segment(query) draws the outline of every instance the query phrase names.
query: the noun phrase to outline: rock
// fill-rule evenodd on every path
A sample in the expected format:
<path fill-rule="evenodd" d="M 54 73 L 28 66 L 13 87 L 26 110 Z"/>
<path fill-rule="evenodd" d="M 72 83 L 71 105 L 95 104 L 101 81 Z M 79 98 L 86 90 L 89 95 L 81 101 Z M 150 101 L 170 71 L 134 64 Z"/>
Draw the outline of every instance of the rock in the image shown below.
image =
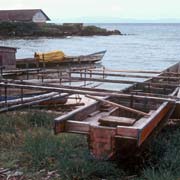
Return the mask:
<path fill-rule="evenodd" d="M 84 26 L 81 33 L 82 36 L 86 36 L 99 35 L 105 36 L 110 35 L 121 35 L 121 32 L 117 30 L 111 31 L 106 30 L 106 29 L 94 26 Z"/>

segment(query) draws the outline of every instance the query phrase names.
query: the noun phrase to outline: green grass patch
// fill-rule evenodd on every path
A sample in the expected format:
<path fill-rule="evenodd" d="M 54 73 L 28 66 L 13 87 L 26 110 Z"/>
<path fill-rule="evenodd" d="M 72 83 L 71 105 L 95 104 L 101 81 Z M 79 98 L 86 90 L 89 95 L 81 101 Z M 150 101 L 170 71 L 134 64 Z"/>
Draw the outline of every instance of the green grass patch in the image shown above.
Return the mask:
<path fill-rule="evenodd" d="M 122 167 L 125 163 L 123 162 L 98 161 L 93 158 L 88 149 L 87 138 L 81 135 L 67 134 L 61 134 L 57 136 L 53 135 L 52 127 L 54 115 L 46 113 L 40 113 L 36 111 L 29 111 L 27 112 L 13 112 L 1 115 L 0 118 L 0 167 L 6 168 L 19 169 L 24 172 L 25 176 L 31 179 L 39 179 L 46 176 L 46 172 L 55 170 L 60 175 L 61 179 L 75 179 L 79 180 L 88 179 L 123 179 L 129 176 L 135 175 L 137 176 L 130 179 L 142 180 L 177 180 L 180 176 L 180 143 L 179 139 L 180 135 L 180 125 L 167 126 L 159 135 L 150 142 L 145 151 L 146 156 L 142 155 L 138 158 L 142 160 L 135 162 L 138 157 L 130 160 L 135 164 L 132 166 L 126 162 L 126 166 L 127 167 Z M 46 171 L 42 173 L 37 173 L 42 169 Z"/>
<path fill-rule="evenodd" d="M 22 151 L 23 149 L 22 159 L 26 165 L 30 167 L 34 170 L 38 170 L 42 168 L 46 168 L 50 169 L 54 167 L 55 162 L 59 151 L 60 151 L 60 141 L 48 131 L 42 128 L 32 133 L 28 133 L 26 136 L 23 146 Z"/>
<path fill-rule="evenodd" d="M 180 143 L 179 139 L 180 135 L 180 127 L 179 125 L 175 127 L 166 127 L 162 133 L 149 144 L 149 154 L 150 152 L 148 166 L 146 167 L 142 173 L 142 174 L 145 179 L 152 180 L 177 180 L 180 175 Z"/>
<path fill-rule="evenodd" d="M 93 159 L 88 150 L 85 136 L 75 135 L 69 135 L 63 134 L 59 136 L 54 136 L 48 131 L 44 129 L 40 129 L 33 133 L 27 135 L 24 143 L 22 157 L 23 165 L 27 167 L 31 167 L 31 171 L 37 171 L 41 169 L 45 169 L 50 170 L 56 169 L 59 173 L 63 179 L 81 179 L 104 178 L 110 178 L 116 177 L 123 174 L 117 166 L 117 165 L 110 162 L 96 161 L 98 160 Z"/>

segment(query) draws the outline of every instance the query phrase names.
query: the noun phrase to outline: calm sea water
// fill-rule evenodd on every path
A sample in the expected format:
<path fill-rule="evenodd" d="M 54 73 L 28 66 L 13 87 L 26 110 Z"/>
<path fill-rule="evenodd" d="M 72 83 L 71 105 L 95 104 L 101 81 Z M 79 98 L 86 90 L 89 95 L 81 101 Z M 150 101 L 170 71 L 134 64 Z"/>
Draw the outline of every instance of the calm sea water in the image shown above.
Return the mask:
<path fill-rule="evenodd" d="M 68 55 L 78 55 L 91 53 L 103 50 L 108 50 L 102 62 L 106 67 L 114 69 L 146 69 L 161 70 L 176 62 L 180 61 L 180 24 L 96 24 L 99 26 L 109 29 L 119 29 L 123 33 L 129 35 L 123 36 L 111 36 L 103 37 L 105 36 L 83 37 L 69 37 L 64 39 L 58 38 L 44 38 L 24 40 L 23 39 L 11 40 L 1 40 L 0 45 L 4 45 L 13 46 L 20 48 L 17 53 L 17 58 L 32 57 L 35 52 L 42 52 L 54 50 L 60 50 L 64 51 Z"/>
<path fill-rule="evenodd" d="M 115 69 L 126 69 L 149 70 L 161 70 L 179 61 L 180 61 L 180 24 L 95 24 L 108 29 L 116 29 L 120 30 L 124 34 L 129 34 L 124 36 L 107 36 L 79 37 L 57 38 L 43 38 L 33 39 L 1 40 L 0 45 L 4 45 L 13 46 L 20 48 L 17 53 L 17 58 L 33 57 L 34 52 L 44 52 L 54 50 L 60 50 L 64 51 L 68 55 L 78 55 L 91 53 L 103 50 L 108 50 L 103 60 L 102 64 L 108 68 Z"/>

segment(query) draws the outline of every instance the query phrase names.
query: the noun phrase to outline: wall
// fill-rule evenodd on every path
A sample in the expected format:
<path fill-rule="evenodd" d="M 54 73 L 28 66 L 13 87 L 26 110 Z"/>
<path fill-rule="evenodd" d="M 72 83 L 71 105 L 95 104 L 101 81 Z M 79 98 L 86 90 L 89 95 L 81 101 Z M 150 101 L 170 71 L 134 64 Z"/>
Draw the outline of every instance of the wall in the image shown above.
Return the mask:
<path fill-rule="evenodd" d="M 0 54 L 1 64 L 3 67 L 4 65 L 6 69 L 12 69 L 16 68 L 16 58 L 15 56 L 16 50 L 12 49 L 3 49 L 5 48 L 1 49 L 0 47 Z"/>
<path fill-rule="evenodd" d="M 37 12 L 33 17 L 32 21 L 36 23 L 45 23 L 47 19 L 46 18 L 42 12 Z"/>

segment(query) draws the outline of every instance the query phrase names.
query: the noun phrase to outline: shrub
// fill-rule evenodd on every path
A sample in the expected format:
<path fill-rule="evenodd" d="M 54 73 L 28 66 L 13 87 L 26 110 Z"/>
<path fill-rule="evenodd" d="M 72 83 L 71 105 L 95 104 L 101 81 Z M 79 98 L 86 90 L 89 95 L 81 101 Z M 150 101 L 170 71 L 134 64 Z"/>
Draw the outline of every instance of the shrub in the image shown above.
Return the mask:
<path fill-rule="evenodd" d="M 28 22 L 27 23 L 23 22 L 0 22 L 0 33 L 1 35 L 16 36 L 14 35 L 19 36 L 24 36 L 33 35 L 34 31 L 35 31 L 39 28 L 36 23 Z"/>

